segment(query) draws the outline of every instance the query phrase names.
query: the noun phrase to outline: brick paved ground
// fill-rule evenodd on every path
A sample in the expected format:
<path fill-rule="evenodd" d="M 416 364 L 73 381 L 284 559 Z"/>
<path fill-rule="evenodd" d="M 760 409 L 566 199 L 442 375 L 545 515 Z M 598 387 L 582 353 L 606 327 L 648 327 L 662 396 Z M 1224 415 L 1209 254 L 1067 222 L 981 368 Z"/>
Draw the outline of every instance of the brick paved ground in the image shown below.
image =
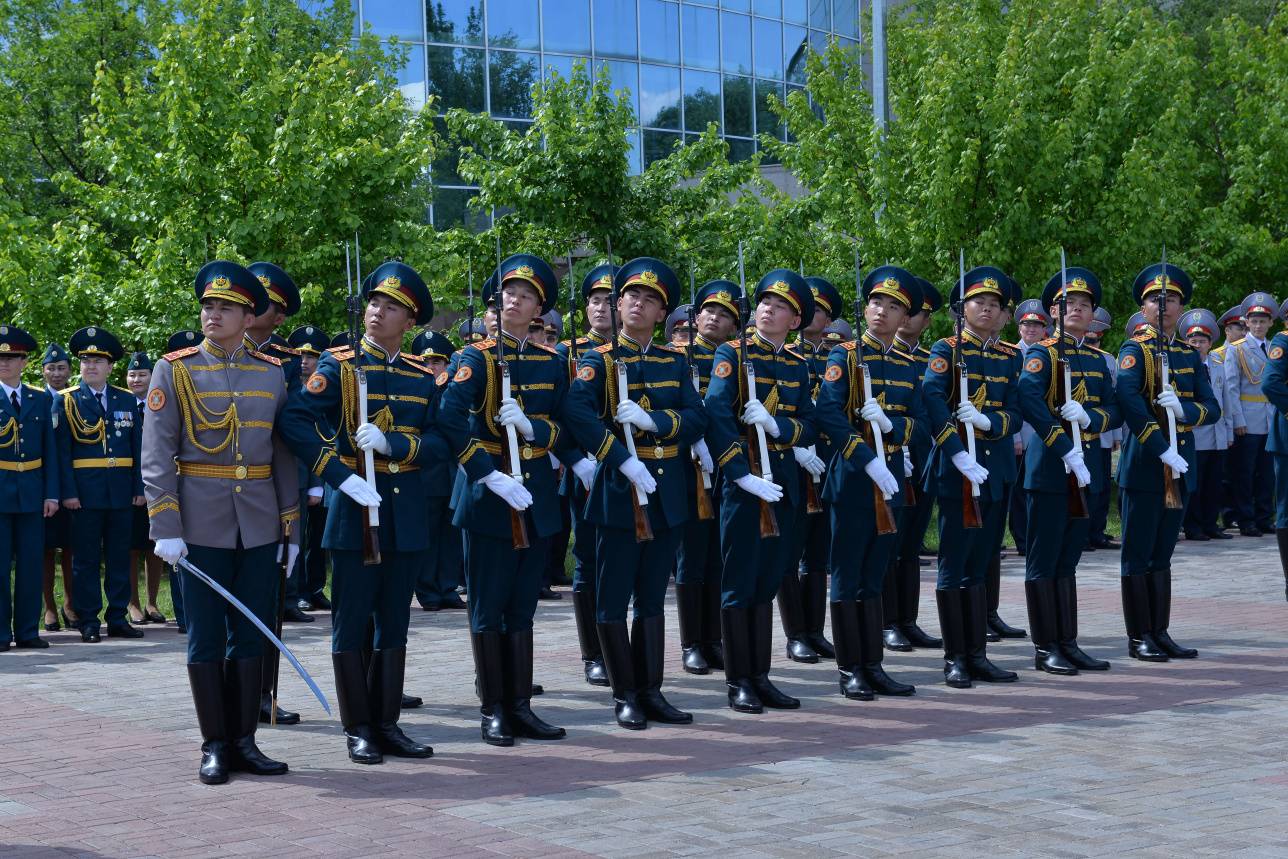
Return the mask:
<path fill-rule="evenodd" d="M 567 741 L 494 749 L 480 743 L 463 613 L 413 614 L 409 691 L 426 697 L 426 707 L 404 715 L 408 733 L 434 743 L 435 758 L 363 768 L 346 762 L 342 737 L 296 679 L 285 682 L 286 705 L 304 711 L 304 725 L 260 731 L 263 750 L 292 764 L 289 776 L 273 779 L 238 777 L 223 787 L 200 786 L 195 777 L 199 743 L 183 667 L 182 637 L 151 626 L 142 641 L 82 645 L 65 632 L 52 635 L 53 648 L 0 654 L 0 854 L 30 857 L 79 856 L 553 855 L 578 853 L 618 856 L 735 851 L 741 856 L 861 855 L 1204 855 L 1288 856 L 1288 701 L 1288 608 L 1272 539 L 1182 545 L 1178 552 L 1173 634 L 1203 652 L 1200 660 L 1148 666 L 1125 658 L 1115 553 L 1090 553 L 1081 567 L 1082 645 L 1115 663 L 1108 675 L 1058 679 L 1033 672 L 1027 642 L 990 646 L 994 660 L 1022 672 L 1019 684 L 958 692 L 943 687 L 933 653 L 889 655 L 887 668 L 919 686 L 915 699 L 847 703 L 836 694 L 834 667 L 786 664 L 776 646 L 776 677 L 804 706 L 796 713 L 739 716 L 724 708 L 722 681 L 672 672 L 667 684 L 673 703 L 695 712 L 696 725 L 629 732 L 613 727 L 608 692 L 581 682 L 570 600 L 542 604 L 538 620 L 538 678 L 549 692 L 536 700 L 540 714 L 570 729 Z M 317 624 L 288 627 L 288 641 L 334 700 L 325 616 Z M 1007 559 L 1002 614 L 1015 624 L 1025 622 L 1018 561 Z M 934 629 L 931 568 L 923 569 L 923 616 Z M 672 606 L 670 662 L 679 661 Z"/>

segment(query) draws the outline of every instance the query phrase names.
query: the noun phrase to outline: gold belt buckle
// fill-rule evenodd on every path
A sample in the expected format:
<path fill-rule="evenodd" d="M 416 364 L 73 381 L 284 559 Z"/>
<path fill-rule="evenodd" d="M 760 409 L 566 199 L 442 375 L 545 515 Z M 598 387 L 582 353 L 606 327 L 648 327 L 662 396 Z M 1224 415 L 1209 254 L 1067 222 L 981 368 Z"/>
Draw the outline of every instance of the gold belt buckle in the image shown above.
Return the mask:
<path fill-rule="evenodd" d="M 533 451 L 530 445 L 525 445 L 522 451 L 522 458 L 526 460 L 531 459 L 533 455 Z"/>
<path fill-rule="evenodd" d="M 664 450 L 663 446 L 659 444 L 655 446 L 654 451 L 654 458 L 658 460 L 662 459 L 664 454 Z"/>
<path fill-rule="evenodd" d="M 246 466 L 242 465 L 237 465 L 234 470 L 234 475 L 236 479 L 241 480 L 246 479 L 248 472 Z"/>
<path fill-rule="evenodd" d="M 389 462 L 387 468 L 388 472 L 391 474 L 396 474 L 399 472 L 400 468 L 399 464 L 396 462 Z"/>
<path fill-rule="evenodd" d="M 110 457 L 106 460 L 109 467 L 116 467 L 116 457 Z"/>

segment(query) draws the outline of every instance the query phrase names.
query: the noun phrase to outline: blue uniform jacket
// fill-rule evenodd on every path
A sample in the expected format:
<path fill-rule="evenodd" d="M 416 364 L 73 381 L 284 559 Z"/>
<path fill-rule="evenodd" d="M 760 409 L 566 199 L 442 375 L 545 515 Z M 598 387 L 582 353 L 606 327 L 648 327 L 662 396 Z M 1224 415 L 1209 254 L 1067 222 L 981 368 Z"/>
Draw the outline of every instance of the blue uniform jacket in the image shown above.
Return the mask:
<path fill-rule="evenodd" d="M 0 397 L 0 514 L 43 513 L 43 501 L 60 499 L 59 480 L 60 471 L 53 410 L 54 398 L 44 389 L 24 384 L 21 389 L 21 414 L 15 414 L 10 401 L 5 397 Z"/>
<path fill-rule="evenodd" d="M 980 499 L 996 501 L 1003 499 L 1008 475 L 1015 475 L 1014 452 L 1007 448 L 1011 437 L 1021 426 L 1015 380 L 1017 357 L 1012 349 L 994 341 L 986 344 L 969 329 L 964 329 L 960 351 L 966 362 L 970 399 L 977 409 L 988 416 L 991 425 L 988 431 L 976 431 L 976 459 L 990 474 L 980 489 Z M 950 461 L 953 455 L 966 449 L 957 433 L 956 410 L 958 401 L 948 402 L 956 373 L 957 337 L 940 339 L 932 346 L 922 386 L 929 426 L 934 442 L 924 488 L 931 494 L 943 498 L 961 497 L 962 475 Z"/>
<path fill-rule="evenodd" d="M 913 463 L 913 478 L 919 486 L 923 483 L 933 446 L 933 440 L 929 431 L 928 423 L 922 423 L 907 446 Z M 929 351 L 919 343 L 910 345 L 896 337 L 895 346 L 913 360 L 919 381 L 923 379 L 929 359 Z M 921 406 L 924 412 L 924 401 Z"/>
<path fill-rule="evenodd" d="M 1288 454 L 1288 333 L 1281 332 L 1274 335 L 1268 353 L 1269 359 L 1262 377 L 1261 388 L 1275 412 L 1271 425 L 1267 448 L 1271 453 L 1283 456 Z"/>
<path fill-rule="evenodd" d="M 1019 404 L 1024 421 L 1034 429 L 1033 442 L 1026 447 L 1024 489 L 1061 494 L 1068 489 L 1067 475 L 1062 457 L 1072 450 L 1072 439 L 1065 429 L 1058 412 L 1064 401 L 1056 401 L 1057 381 L 1053 357 L 1059 341 L 1054 337 L 1029 346 L 1019 384 Z M 1086 490 L 1094 494 L 1105 491 L 1102 461 L 1112 452 L 1101 447 L 1099 435 L 1119 427 L 1122 419 L 1102 352 L 1080 343 L 1070 335 L 1065 335 L 1064 354 L 1069 363 L 1073 398 L 1083 405 L 1091 420 L 1090 426 L 1081 431 L 1082 451 L 1092 481 Z"/>
<path fill-rule="evenodd" d="M 141 474 L 142 426 L 136 410 L 137 398 L 128 390 L 108 385 L 104 393 L 106 413 L 100 408 L 90 385 L 83 383 L 77 387 L 61 391 L 52 408 L 57 415 L 56 435 L 59 453 L 61 499 L 78 498 L 84 509 L 117 509 L 131 507 L 134 498 L 144 495 Z"/>
<path fill-rule="evenodd" d="M 356 364 L 366 369 L 368 386 L 368 420 L 384 432 L 391 449 L 389 456 L 375 454 L 376 488 L 380 495 L 380 538 L 382 550 L 412 552 L 430 548 L 425 523 L 429 516 L 421 469 L 449 457 L 448 445 L 436 426 L 440 392 L 431 373 L 416 356 L 400 353 L 391 360 L 382 349 L 364 338 L 359 352 L 347 347 L 332 348 L 323 354 L 310 380 L 291 394 L 280 420 L 280 431 L 297 458 L 334 490 L 357 470 L 353 434 L 357 429 Z M 344 494 L 336 491 L 330 498 L 323 545 L 327 549 L 360 551 L 366 510 Z M 340 427 L 333 443 L 326 442 L 323 427 Z"/>
<path fill-rule="evenodd" d="M 633 487 L 618 468 L 630 457 L 614 417 L 620 400 L 615 367 L 618 361 L 625 366 L 629 396 L 654 419 L 657 432 L 633 431 L 638 456 L 654 476 L 658 485 L 647 506 L 651 523 L 657 528 L 681 526 L 689 517 L 689 498 L 693 468 L 689 446 L 703 435 L 708 421 L 682 352 L 672 346 L 650 343 L 641 345 L 622 334 L 616 347 L 605 344 L 584 354 L 567 399 L 566 424 L 580 446 L 600 461 L 586 502 L 585 517 L 592 524 L 628 529 L 633 521 Z"/>
<path fill-rule="evenodd" d="M 569 385 L 572 385 L 577 369 L 577 364 L 586 352 L 608 341 L 591 330 L 585 335 L 577 338 L 577 357 L 574 361 L 570 340 L 562 341 L 555 346 L 556 353 L 568 370 Z M 565 466 L 559 485 L 559 493 L 571 500 L 582 498 L 586 493 L 580 488 L 580 483 L 568 462 Z M 583 457 L 593 455 L 593 451 L 578 450 L 577 455 Z"/>
<path fill-rule="evenodd" d="M 1156 418 L 1153 402 L 1157 395 L 1157 367 L 1156 338 L 1153 327 L 1149 326 L 1136 336 L 1122 344 L 1119 354 L 1116 394 L 1123 420 L 1130 432 L 1122 446 L 1117 477 L 1120 486 L 1134 491 L 1163 492 L 1163 465 L 1159 457 L 1169 446 L 1166 425 L 1160 426 Z M 1178 450 L 1190 466 L 1184 477 L 1186 487 L 1192 492 L 1197 486 L 1197 457 L 1190 428 L 1214 423 L 1221 419 L 1221 411 L 1210 383 L 1206 366 L 1195 349 L 1174 336 L 1167 344 L 1171 384 L 1180 399 L 1185 419 L 1177 421 Z"/>

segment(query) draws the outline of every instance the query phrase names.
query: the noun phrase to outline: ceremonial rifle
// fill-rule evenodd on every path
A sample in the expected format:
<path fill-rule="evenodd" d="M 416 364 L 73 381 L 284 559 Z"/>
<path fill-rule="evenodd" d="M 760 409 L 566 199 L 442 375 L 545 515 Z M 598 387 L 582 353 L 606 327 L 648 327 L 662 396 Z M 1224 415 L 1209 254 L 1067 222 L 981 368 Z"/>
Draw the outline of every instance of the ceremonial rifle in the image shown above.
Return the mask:
<path fill-rule="evenodd" d="M 497 330 L 495 340 L 495 355 L 498 371 L 500 390 L 499 403 L 511 397 L 511 382 L 509 361 L 505 358 L 502 319 L 502 312 L 504 308 L 502 259 L 500 230 L 498 225 L 496 235 L 496 287 L 495 303 L 497 310 Z M 501 449 L 503 471 L 520 483 L 524 482 L 518 447 L 517 432 L 513 426 L 508 425 L 504 427 L 504 442 Z M 510 517 L 513 548 L 517 550 L 529 548 L 529 540 L 526 527 L 526 513 L 510 507 Z"/>
<path fill-rule="evenodd" d="M 823 509 L 818 492 L 818 486 L 821 481 L 821 475 L 810 473 L 805 483 L 806 510 L 809 515 L 821 513 Z M 811 400 L 815 402 L 818 383 L 812 355 L 805 354 L 804 346 L 802 346 L 802 356 L 805 360 L 809 379 Z M 804 261 L 800 259 L 800 274 L 803 280 L 805 276 Z M 812 444 L 806 449 L 812 454 L 817 455 L 816 445 Z M 802 343 L 814 349 L 813 344 L 809 344 L 802 335 Z M 807 327 L 812 321 L 807 322 Z"/>
<path fill-rule="evenodd" d="M 765 431 L 761 424 L 752 424 L 746 430 L 746 445 L 749 468 L 752 474 L 772 482 L 772 474 Z M 748 336 L 743 329 L 740 340 L 740 359 L 743 366 L 746 389 L 745 406 L 758 401 L 756 374 L 749 355 Z M 773 505 L 761 498 L 760 508 L 759 532 L 761 537 L 778 537 L 780 533 Z M 750 303 L 746 286 L 743 246 L 739 241 L 738 254 L 739 281 L 741 289 L 740 305 L 745 318 L 742 323 L 743 328 L 752 322 Z"/>
<path fill-rule="evenodd" d="M 283 524 L 278 549 L 278 596 L 273 631 L 280 640 L 283 628 L 286 583 L 289 572 L 287 568 L 289 553 L 290 522 Z M 274 649 L 272 658 L 270 725 L 276 726 L 277 722 L 279 680 L 280 676 L 280 652 Z"/>
<path fill-rule="evenodd" d="M 696 292 L 694 266 L 691 260 L 689 270 L 690 288 L 690 300 L 687 314 L 689 329 L 689 335 L 685 349 L 692 386 L 700 399 L 702 395 L 699 370 L 694 359 L 694 346 L 693 341 L 696 334 Z M 700 458 L 691 445 L 691 458 L 694 464 L 696 475 L 696 508 L 699 520 L 710 520 L 714 518 L 714 511 L 709 492 L 712 486 L 711 477 L 701 466 Z"/>
<path fill-rule="evenodd" d="M 956 313 L 954 355 L 954 390 L 950 392 L 949 404 L 956 402 L 958 406 L 970 403 L 968 370 L 963 347 L 964 322 L 965 284 L 964 249 L 959 251 L 959 272 L 958 297 L 954 308 Z M 979 505 L 980 488 L 963 475 L 962 488 L 963 528 L 982 528 L 982 518 Z M 977 462 L 974 426 L 966 421 L 956 420 L 957 432 L 972 462 Z"/>
<path fill-rule="evenodd" d="M 1061 287 L 1058 300 L 1059 316 L 1056 366 L 1057 400 L 1066 404 L 1074 402 L 1071 367 L 1066 353 L 1065 340 L 1065 320 L 1067 313 L 1067 272 L 1065 251 L 1061 247 Z M 1064 466 L 1067 477 L 1068 511 L 1070 518 L 1085 519 L 1089 516 L 1084 488 L 1080 486 L 1067 461 Z M 1061 422 L 1071 437 L 1074 451 L 1082 452 L 1082 442 L 1081 427 L 1077 420 Z"/>
<path fill-rule="evenodd" d="M 356 280 L 349 270 L 349 250 L 346 242 L 346 278 L 348 282 L 347 308 L 348 314 L 350 347 L 354 352 L 353 365 L 356 379 L 357 421 L 358 427 L 368 422 L 367 388 L 368 382 L 361 355 L 361 339 L 362 319 L 360 250 L 357 233 L 355 233 L 355 260 Z M 363 565 L 377 565 L 381 560 L 379 537 L 379 505 L 373 505 L 366 508 L 367 514 L 363 519 Z M 355 445 L 356 472 L 375 493 L 376 488 L 373 450 L 363 451 Z"/>
<path fill-rule="evenodd" d="M 1164 340 L 1163 318 L 1169 283 L 1166 256 L 1166 248 L 1164 244 L 1162 251 L 1162 269 L 1159 295 L 1157 300 L 1156 343 L 1159 359 L 1158 386 L 1156 390 L 1159 394 L 1170 383 L 1170 366 L 1168 345 Z M 1165 464 L 1163 470 L 1165 508 L 1171 510 L 1178 510 L 1183 508 L 1179 484 L 1180 472 Z M 1155 406 L 1156 419 L 1166 422 L 1169 446 L 1172 451 L 1179 452 L 1176 421 L 1175 416 L 1170 409 Z"/>
<path fill-rule="evenodd" d="M 619 404 L 630 401 L 629 386 L 626 367 L 621 358 L 619 347 L 620 322 L 618 314 L 619 291 L 615 274 L 612 279 L 609 309 L 612 341 L 609 348 L 614 368 Z M 633 509 L 635 538 L 637 542 L 651 541 L 654 537 L 647 511 L 648 495 L 643 489 L 633 484 L 631 494 Z M 633 426 L 629 424 L 620 424 L 624 444 L 630 457 L 638 459 Z M 610 270 L 613 265 L 611 238 L 606 238 L 606 248 Z M 641 372 L 644 365 L 641 360 Z"/>
<path fill-rule="evenodd" d="M 897 525 L 889 502 L 892 496 L 884 493 L 873 480 L 874 509 L 877 533 L 882 536 L 897 533 Z M 861 336 L 855 350 L 861 381 L 863 402 L 874 398 L 870 371 L 863 357 Z M 882 430 L 876 421 L 867 421 L 869 440 L 878 461 L 888 466 Z M 855 252 L 855 275 L 856 295 L 855 304 L 856 324 L 864 317 L 862 311 L 862 289 L 861 260 L 857 246 Z"/>

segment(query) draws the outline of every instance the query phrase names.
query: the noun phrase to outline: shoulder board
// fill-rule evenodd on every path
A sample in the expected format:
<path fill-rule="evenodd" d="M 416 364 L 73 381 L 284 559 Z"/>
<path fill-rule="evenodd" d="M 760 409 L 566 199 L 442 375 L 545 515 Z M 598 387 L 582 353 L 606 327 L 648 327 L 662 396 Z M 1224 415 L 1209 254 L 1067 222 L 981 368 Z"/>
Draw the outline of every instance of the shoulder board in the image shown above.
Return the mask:
<path fill-rule="evenodd" d="M 656 343 L 652 346 L 668 353 L 679 354 L 683 354 L 684 350 L 684 347 L 669 343 Z"/>
<path fill-rule="evenodd" d="M 1014 356 L 1019 352 L 1018 347 L 1001 341 L 995 341 L 994 345 L 997 350 L 998 351 L 1004 354 Z"/>
<path fill-rule="evenodd" d="M 72 386 L 61 390 L 57 392 L 61 395 L 67 395 L 72 394 L 78 390 L 80 386 Z"/>
<path fill-rule="evenodd" d="M 403 351 L 404 352 L 400 352 L 400 357 L 407 360 L 420 364 L 425 360 L 424 356 Z"/>
<path fill-rule="evenodd" d="M 1229 346 L 1230 345 L 1238 346 L 1245 342 L 1246 338 L 1240 338 L 1240 339 L 1230 342 Z"/>
<path fill-rule="evenodd" d="M 793 345 L 785 346 L 783 352 L 787 353 L 801 360 L 805 360 L 804 355 L 798 351 L 798 347 L 794 344 Z"/>
<path fill-rule="evenodd" d="M 282 363 L 280 359 L 254 349 L 247 349 L 249 354 L 266 362 L 280 367 Z"/>
<path fill-rule="evenodd" d="M 853 340 L 839 344 L 848 351 L 854 351 L 859 345 L 859 341 Z"/>
<path fill-rule="evenodd" d="M 127 395 L 131 397 L 135 396 L 132 391 L 130 391 L 126 388 L 125 388 L 112 384 L 108 386 L 113 389 L 119 393 Z"/>
<path fill-rule="evenodd" d="M 1091 346 L 1090 348 L 1095 352 L 1103 356 L 1110 355 L 1107 351 L 1095 346 Z"/>
<path fill-rule="evenodd" d="M 1046 347 L 1054 345 L 1060 342 L 1058 337 L 1050 337 L 1039 341 L 1039 345 Z"/>
<path fill-rule="evenodd" d="M 606 343 L 601 345 L 594 348 L 593 351 L 602 354 L 607 354 L 612 351 L 613 345 L 610 343 Z"/>
<path fill-rule="evenodd" d="M 47 393 L 46 389 L 42 387 L 38 387 L 24 383 L 23 388 L 28 392 L 34 395 L 44 394 Z"/>
<path fill-rule="evenodd" d="M 469 345 L 481 352 L 486 352 L 494 348 L 496 344 L 495 338 L 488 338 L 486 339 L 477 341 Z"/>
<path fill-rule="evenodd" d="M 410 365 L 432 377 L 437 376 L 431 369 L 424 364 L 424 360 L 421 356 L 417 356 L 404 353 L 399 356 Z"/>
<path fill-rule="evenodd" d="M 1223 355 L 1225 349 L 1228 344 L 1224 342 L 1223 344 L 1211 350 L 1209 354 L 1214 355 Z"/>
<path fill-rule="evenodd" d="M 1156 339 L 1156 335 L 1152 334 L 1139 334 L 1132 337 L 1131 340 L 1141 344 L 1149 342 Z"/>
<path fill-rule="evenodd" d="M 1013 343 L 999 340 L 997 343 L 1008 347 L 1012 349 L 1019 349 L 1018 343 Z"/>
<path fill-rule="evenodd" d="M 163 356 L 165 360 L 172 362 L 196 354 L 199 350 L 198 346 L 190 346 L 169 353 Z"/>
<path fill-rule="evenodd" d="M 528 341 L 528 344 L 547 352 L 551 354 L 557 354 L 556 349 L 543 343 L 538 343 L 534 341 Z"/>
<path fill-rule="evenodd" d="M 734 338 L 726 341 L 726 344 L 721 344 L 731 346 L 735 351 L 739 351 L 746 338 Z M 748 343 L 749 346 L 753 344 Z"/>
<path fill-rule="evenodd" d="M 293 356 L 297 356 L 301 354 L 300 350 L 289 346 L 274 343 L 269 345 L 270 348 L 282 353 Z"/>
<path fill-rule="evenodd" d="M 351 346 L 339 346 L 326 349 L 327 352 L 340 361 L 346 361 L 354 358 L 354 352 Z"/>
<path fill-rule="evenodd" d="M 943 337 L 941 342 L 943 342 L 952 347 L 956 347 L 958 341 L 956 335 L 952 335 L 944 338 Z"/>

